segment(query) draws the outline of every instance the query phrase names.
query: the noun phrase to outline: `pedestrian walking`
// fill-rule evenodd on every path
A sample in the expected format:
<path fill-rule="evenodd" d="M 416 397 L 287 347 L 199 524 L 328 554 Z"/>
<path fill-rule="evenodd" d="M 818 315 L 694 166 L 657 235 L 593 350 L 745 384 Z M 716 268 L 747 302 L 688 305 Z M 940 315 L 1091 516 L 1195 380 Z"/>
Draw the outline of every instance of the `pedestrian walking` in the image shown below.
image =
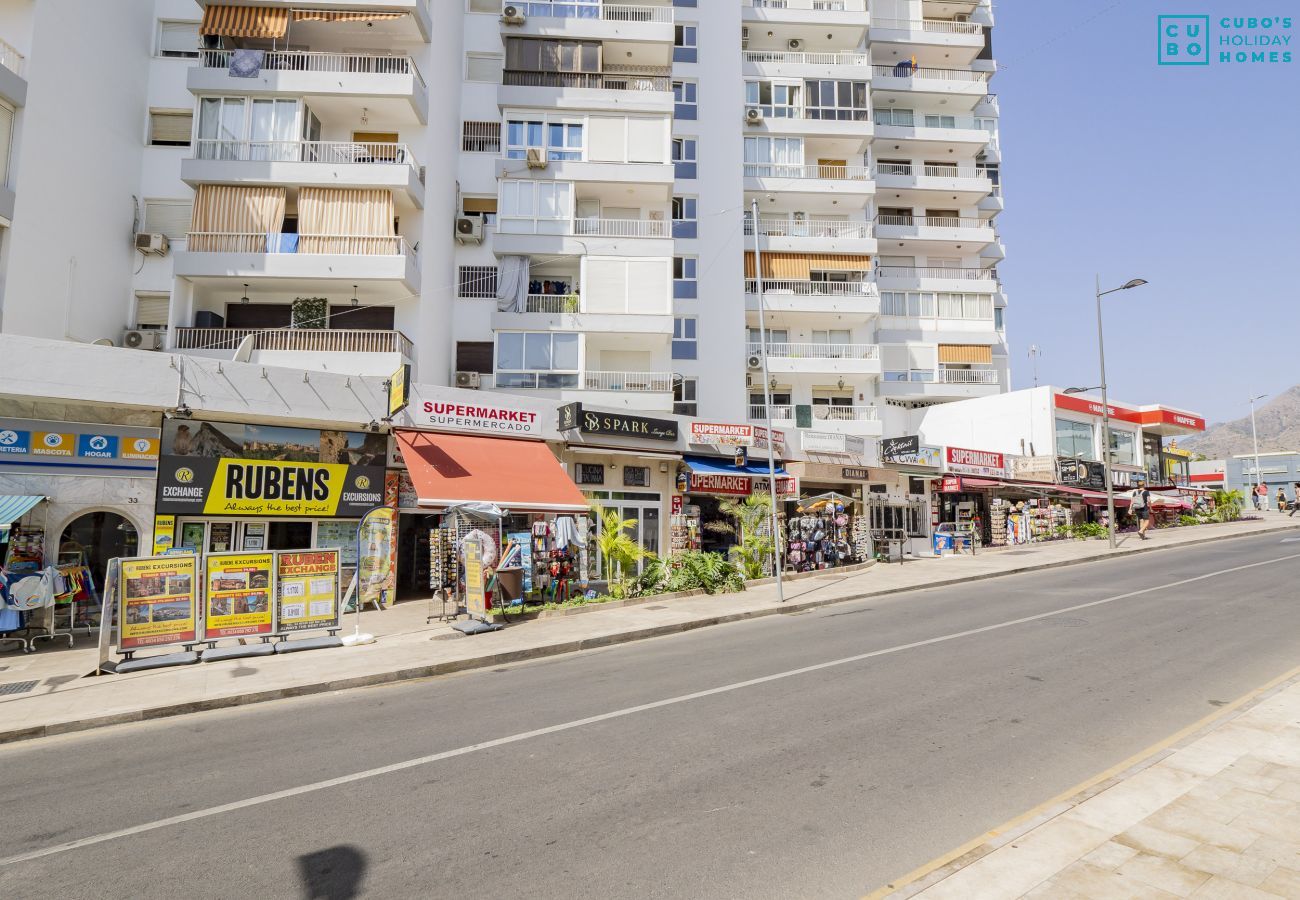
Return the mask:
<path fill-rule="evenodd" d="M 1253 501 L 1255 510 L 1261 510 L 1267 503 L 1267 488 L 1263 482 L 1258 482 L 1252 493 Z"/>
<path fill-rule="evenodd" d="M 1300 482 L 1296 482 L 1294 485 L 1293 497 L 1294 497 L 1288 517 L 1293 517 L 1300 508 Z"/>
<path fill-rule="evenodd" d="M 1138 535 L 1141 540 L 1149 540 L 1146 533 L 1150 524 L 1150 492 L 1147 488 L 1145 482 L 1139 481 L 1137 488 L 1130 493 L 1130 509 L 1138 521 Z"/>
<path fill-rule="evenodd" d="M 1287 508 L 1287 502 L 1285 492 L 1283 488 L 1279 487 L 1277 494 L 1277 507 L 1279 512 L 1285 512 Z"/>

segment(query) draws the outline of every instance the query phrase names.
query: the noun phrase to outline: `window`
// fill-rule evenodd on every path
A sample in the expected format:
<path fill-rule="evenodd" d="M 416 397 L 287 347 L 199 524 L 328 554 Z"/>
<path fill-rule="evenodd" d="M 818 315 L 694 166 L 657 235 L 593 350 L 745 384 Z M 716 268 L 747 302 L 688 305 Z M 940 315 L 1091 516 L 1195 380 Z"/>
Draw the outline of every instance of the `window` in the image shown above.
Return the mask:
<path fill-rule="evenodd" d="M 157 55 L 161 57 L 178 58 L 197 58 L 199 54 L 200 39 L 199 34 L 200 22 L 170 21 L 160 20 L 158 24 L 157 43 Z"/>
<path fill-rule="evenodd" d="M 692 360 L 697 359 L 697 320 L 692 317 L 675 317 L 672 344 L 672 358 L 680 360 Z"/>
<path fill-rule="evenodd" d="M 697 61 L 697 25 L 676 24 L 674 30 L 674 42 L 673 61 L 692 63 Z"/>
<path fill-rule="evenodd" d="M 500 84 L 502 80 L 502 74 L 504 66 L 504 57 L 500 54 L 466 53 L 466 81 Z"/>
<path fill-rule="evenodd" d="M 672 200 L 672 237 L 677 238 L 694 238 L 698 237 L 697 206 L 697 199 L 693 197 L 681 197 L 675 196 Z"/>
<path fill-rule="evenodd" d="M 464 121 L 462 125 L 462 151 L 469 152 L 499 153 L 501 148 L 501 124 L 496 121 Z"/>
<path fill-rule="evenodd" d="M 675 80 L 672 84 L 674 99 L 674 118 L 680 120 L 695 120 L 697 116 L 697 96 L 698 86 L 695 81 Z"/>
<path fill-rule="evenodd" d="M 206 97 L 201 99 L 196 157 L 201 159 L 250 160 L 295 160 L 300 157 L 296 143 L 301 132 L 298 123 L 299 101 L 290 99 L 227 97 Z"/>
<path fill-rule="evenodd" d="M 0 185 L 9 185 L 9 164 L 11 152 L 12 136 L 15 113 L 14 109 L 6 104 L 0 102 Z"/>
<path fill-rule="evenodd" d="M 994 316 L 995 328 L 1000 331 L 1004 330 L 1004 308 L 996 307 L 994 310 Z"/>
<path fill-rule="evenodd" d="M 1055 422 L 1056 444 L 1056 455 L 1091 460 L 1095 459 L 1093 439 L 1093 428 L 1090 424 L 1057 418 Z"/>
<path fill-rule="evenodd" d="M 950 129 L 955 128 L 956 118 L 951 115 L 924 114 L 924 126 L 930 128 L 945 128 Z"/>
<path fill-rule="evenodd" d="M 805 80 L 807 118 L 849 121 L 867 121 L 870 115 L 867 97 L 867 81 L 811 80 Z"/>
<path fill-rule="evenodd" d="M 785 83 L 768 80 L 758 80 L 745 82 L 746 107 L 759 109 L 765 117 L 780 118 L 798 118 L 800 114 L 802 85 L 795 83 Z"/>
<path fill-rule="evenodd" d="M 768 345 L 777 344 L 783 344 L 788 342 L 788 330 L 784 329 L 779 329 L 767 328 L 766 331 Z M 747 330 L 747 339 L 748 343 L 756 345 L 760 343 L 760 329 L 755 327 L 749 327 Z"/>
<path fill-rule="evenodd" d="M 697 299 L 697 280 L 698 258 L 693 256 L 675 256 L 673 262 L 673 299 Z"/>
<path fill-rule="evenodd" d="M 535 39 L 510 37 L 506 39 L 506 68 L 514 72 L 583 73 L 597 73 L 601 72 L 602 44 L 597 41 L 582 41 L 567 39 Z M 587 82 L 579 78 L 555 82 L 569 86 L 585 86 Z"/>
<path fill-rule="evenodd" d="M 1138 465 L 1135 435 L 1131 432 L 1111 430 L 1110 434 L 1111 462 L 1123 465 Z"/>
<path fill-rule="evenodd" d="M 912 127 L 915 123 L 914 111 L 910 109 L 888 108 L 877 108 L 872 115 L 876 125 Z"/>
<path fill-rule="evenodd" d="M 534 388 L 545 389 L 578 387 L 579 334 L 563 333 L 504 332 L 497 335 L 496 369 L 495 384 L 496 388 Z"/>
<path fill-rule="evenodd" d="M 465 298 L 495 299 L 496 295 L 497 281 L 497 267 L 493 265 L 479 265 L 475 266 L 460 266 L 458 272 L 458 297 Z"/>
<path fill-rule="evenodd" d="M 476 372 L 480 374 L 491 374 L 493 369 L 493 345 L 491 341 L 479 342 L 471 342 L 461 341 L 456 343 L 455 371 L 463 371 Z"/>
<path fill-rule="evenodd" d="M 693 416 L 697 415 L 698 405 L 698 380 L 694 378 L 684 378 L 674 382 L 674 398 L 673 413 L 677 415 L 684 415 Z"/>
<path fill-rule="evenodd" d="M 881 296 L 881 315 L 917 318 L 942 318 L 964 320 L 988 320 L 994 318 L 992 295 L 945 293 L 882 291 Z"/>
<path fill-rule="evenodd" d="M 545 148 L 547 160 L 581 160 L 583 156 L 583 124 L 575 122 L 551 122 L 540 120 L 511 120 L 507 122 L 505 157 L 512 159 L 526 159 L 528 148 Z"/>
<path fill-rule="evenodd" d="M 480 219 L 485 226 L 491 226 L 496 224 L 497 218 L 498 201 L 496 197 L 463 197 L 461 201 L 461 216 Z"/>
<path fill-rule="evenodd" d="M 697 177 L 697 139 L 678 137 L 672 139 L 672 160 L 674 164 L 675 177 L 681 179 L 692 179 Z"/>
<path fill-rule="evenodd" d="M 500 16 L 502 5 L 498 0 L 469 0 L 469 12 L 474 13 L 488 13 Z"/>
<path fill-rule="evenodd" d="M 192 121 L 192 111 L 151 110 L 149 143 L 153 146 L 187 146 L 191 145 Z"/>
<path fill-rule="evenodd" d="M 135 296 L 135 327 L 147 329 L 161 329 L 167 327 L 169 315 L 169 294 L 161 292 L 136 291 Z"/>
<path fill-rule="evenodd" d="M 764 137 L 744 137 L 744 175 L 748 177 L 797 177 L 802 174 L 803 154 L 803 138 L 793 137 Z"/>
<path fill-rule="evenodd" d="M 569 182 L 550 182 L 519 180 L 506 180 L 501 182 L 498 221 L 500 230 L 518 233 L 538 233 L 555 234 L 566 233 L 573 214 L 573 185 Z"/>
<path fill-rule="evenodd" d="M 192 216 L 192 200 L 159 200 L 145 200 L 144 231 L 163 234 L 171 240 L 184 240 L 190 227 Z"/>
<path fill-rule="evenodd" d="M 518 5 L 525 16 L 565 18 L 587 18 L 596 19 L 600 18 L 600 0 L 526 0 Z"/>

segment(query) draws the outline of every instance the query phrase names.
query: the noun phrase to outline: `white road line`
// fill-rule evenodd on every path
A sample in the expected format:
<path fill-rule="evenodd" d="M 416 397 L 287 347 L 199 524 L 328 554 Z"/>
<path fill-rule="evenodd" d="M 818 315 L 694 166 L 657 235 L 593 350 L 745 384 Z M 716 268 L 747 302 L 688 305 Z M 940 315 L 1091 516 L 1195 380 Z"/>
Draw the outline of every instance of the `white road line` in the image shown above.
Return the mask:
<path fill-rule="evenodd" d="M 497 747 L 521 742 L 590 725 L 866 660 L 1041 620 L 1253 568 L 1300 558 L 1300 553 L 1279 558 L 1242 565 L 1047 612 L 850 656 L 638 705 L 419 757 L 334 778 L 273 792 L 62 843 L 0 859 L 0 867 L 7 866 L 172 826 L 194 821 L 377 777 Z"/>

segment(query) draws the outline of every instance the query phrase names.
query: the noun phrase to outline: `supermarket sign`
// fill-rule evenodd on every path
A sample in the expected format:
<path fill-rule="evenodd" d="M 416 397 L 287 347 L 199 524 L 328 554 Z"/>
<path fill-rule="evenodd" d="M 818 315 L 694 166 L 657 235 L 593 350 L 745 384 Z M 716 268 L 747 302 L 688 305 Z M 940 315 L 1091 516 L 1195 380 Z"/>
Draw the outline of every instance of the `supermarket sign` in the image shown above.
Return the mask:
<path fill-rule="evenodd" d="M 947 447 L 945 453 L 946 471 L 959 474 L 994 477 L 1007 477 L 1006 460 L 1004 454 L 998 452 L 952 447 Z"/>

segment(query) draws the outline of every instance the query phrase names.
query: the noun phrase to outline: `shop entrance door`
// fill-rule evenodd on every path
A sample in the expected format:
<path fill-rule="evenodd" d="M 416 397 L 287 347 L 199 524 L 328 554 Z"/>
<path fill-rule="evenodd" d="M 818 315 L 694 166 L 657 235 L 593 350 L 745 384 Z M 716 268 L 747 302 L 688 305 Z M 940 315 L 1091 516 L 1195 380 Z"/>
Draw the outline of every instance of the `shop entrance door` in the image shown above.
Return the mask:
<path fill-rule="evenodd" d="M 58 549 L 60 556 L 65 553 L 80 553 L 85 563 L 90 569 L 97 588 L 103 590 L 108 560 L 115 557 L 135 557 L 138 553 L 138 536 L 135 528 L 127 519 L 115 513 L 103 511 L 97 511 L 80 516 L 68 525 L 61 535 Z"/>
<path fill-rule="evenodd" d="M 621 521 L 631 521 L 632 525 L 625 533 L 645 551 L 658 555 L 660 551 L 660 509 L 661 499 L 659 494 L 646 492 L 625 492 L 589 491 L 584 494 L 603 509 L 616 511 Z M 596 571 L 604 572 L 604 563 L 597 550 Z M 641 574 L 646 561 L 643 557 L 637 564 L 635 572 L 626 574 Z"/>

